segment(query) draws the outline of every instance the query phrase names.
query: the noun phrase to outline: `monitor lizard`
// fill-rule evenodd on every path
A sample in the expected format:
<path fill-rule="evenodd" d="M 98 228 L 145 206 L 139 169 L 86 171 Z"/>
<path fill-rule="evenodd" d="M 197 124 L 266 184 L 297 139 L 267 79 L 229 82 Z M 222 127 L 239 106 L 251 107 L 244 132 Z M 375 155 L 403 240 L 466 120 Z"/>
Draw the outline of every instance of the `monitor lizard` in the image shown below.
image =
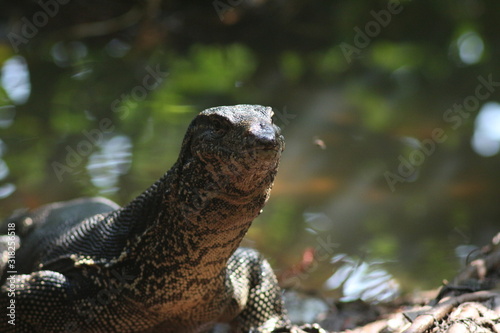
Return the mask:
<path fill-rule="evenodd" d="M 33 332 L 210 332 L 221 327 L 218 323 L 225 323 L 230 332 L 324 332 L 318 325 L 292 326 L 286 314 L 276 278 L 269 264 L 256 250 L 238 247 L 254 219 L 259 215 L 269 196 L 285 144 L 279 128 L 272 121 L 272 108 L 256 105 L 238 105 L 211 108 L 203 111 L 191 122 L 184 137 L 179 156 L 172 168 L 142 194 L 123 207 L 103 198 L 89 198 L 51 204 L 16 214 L 4 223 L 15 230 L 21 244 L 15 255 L 15 272 L 7 266 L 8 252 L 3 251 L 0 306 L 9 312 L 0 319 L 0 331 Z M 13 301 L 15 327 L 9 322 Z"/>

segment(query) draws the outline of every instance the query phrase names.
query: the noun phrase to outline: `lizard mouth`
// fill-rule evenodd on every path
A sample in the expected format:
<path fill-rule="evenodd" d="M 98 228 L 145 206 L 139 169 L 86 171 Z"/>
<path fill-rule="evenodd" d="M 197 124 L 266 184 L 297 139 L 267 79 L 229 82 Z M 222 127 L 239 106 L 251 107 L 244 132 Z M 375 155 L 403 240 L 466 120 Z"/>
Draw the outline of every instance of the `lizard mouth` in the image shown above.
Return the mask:
<path fill-rule="evenodd" d="M 277 153 L 282 151 L 284 150 L 282 146 L 278 144 L 274 143 L 272 144 L 265 144 L 267 145 L 261 144 L 257 144 L 254 146 L 252 146 L 242 150 L 244 152 L 250 153 L 254 152 L 258 153 L 273 152 Z"/>
<path fill-rule="evenodd" d="M 262 162 L 267 161 L 272 161 L 277 159 L 280 155 L 281 150 L 280 147 L 262 146 L 257 146 L 244 150 L 244 154 L 246 154 L 251 157 L 254 161 L 261 160 Z"/>
<path fill-rule="evenodd" d="M 271 146 L 273 147 L 259 146 L 255 146 L 257 147 L 249 148 L 248 151 L 253 151 L 251 150 L 258 151 L 276 151 L 276 152 L 280 151 L 279 147 Z"/>
<path fill-rule="evenodd" d="M 273 132 L 273 135 L 269 135 L 257 137 L 253 140 L 253 144 L 249 147 L 247 145 L 247 151 L 266 152 L 280 152 L 284 150 L 284 138 L 280 135 L 275 135 Z"/>

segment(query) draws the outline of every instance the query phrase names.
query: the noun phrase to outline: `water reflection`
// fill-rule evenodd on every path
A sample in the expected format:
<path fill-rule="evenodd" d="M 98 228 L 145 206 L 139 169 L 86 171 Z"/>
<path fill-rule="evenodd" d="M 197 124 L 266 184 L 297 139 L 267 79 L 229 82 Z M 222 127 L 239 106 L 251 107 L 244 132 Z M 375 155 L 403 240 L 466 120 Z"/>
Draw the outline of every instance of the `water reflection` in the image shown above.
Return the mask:
<path fill-rule="evenodd" d="M 2 180 L 6 179 L 9 174 L 10 171 L 8 166 L 6 162 L 4 161 L 3 156 L 5 153 L 7 149 L 6 145 L 0 138 L 0 180 Z M 0 185 L 0 199 L 6 198 L 7 197 L 14 193 L 16 189 L 15 185 L 11 183 L 5 183 L 7 184 Z"/>
<path fill-rule="evenodd" d="M 457 258 L 459 258 L 462 267 L 465 267 L 468 263 L 474 259 L 474 254 L 480 254 L 479 249 L 479 247 L 474 245 L 468 244 L 464 244 L 466 245 L 460 245 L 455 248 L 455 254 Z"/>
<path fill-rule="evenodd" d="M 62 42 L 57 43 L 52 47 L 51 52 L 52 57 L 55 64 L 61 67 L 67 67 L 86 57 L 88 55 L 88 51 L 87 47 L 84 43 L 80 42 L 73 41 L 68 43 Z"/>
<path fill-rule="evenodd" d="M 480 110 L 475 121 L 475 130 L 471 142 L 474 151 L 480 155 L 486 157 L 496 155 L 500 150 L 500 104 L 495 102 L 487 102 Z"/>
<path fill-rule="evenodd" d="M 10 183 L 6 183 L 6 184 L 0 186 L 0 199 L 6 198 L 7 197 L 14 193 L 16 189 L 16 187 L 14 184 Z"/>
<path fill-rule="evenodd" d="M 335 289 L 342 288 L 343 296 L 340 301 L 350 301 L 361 300 L 366 302 L 375 303 L 387 302 L 396 298 L 400 292 L 400 288 L 399 284 L 390 273 L 379 267 L 387 262 L 381 261 L 366 260 L 358 259 L 344 254 L 340 254 L 331 259 L 333 263 L 341 263 L 340 268 L 326 281 L 325 286 L 328 289 Z"/>
<path fill-rule="evenodd" d="M 4 106 L 0 106 L 0 128 L 7 128 L 11 126 L 14 120 L 16 112 L 15 107 L 12 105 L 8 105 Z"/>
<path fill-rule="evenodd" d="M 303 215 L 306 222 L 310 225 L 312 233 L 316 233 L 316 231 L 326 231 L 331 229 L 333 225 L 333 222 L 325 213 L 321 212 L 305 212 Z"/>
<path fill-rule="evenodd" d="M 130 139 L 128 136 L 120 135 L 116 135 L 104 141 L 99 145 L 99 149 L 90 155 L 87 168 L 89 174 L 93 185 L 99 188 L 101 194 L 112 193 L 116 192 L 119 188 L 117 185 L 120 176 L 127 173 L 130 167 L 132 159 L 132 144 Z"/>
<path fill-rule="evenodd" d="M 464 63 L 469 65 L 477 63 L 480 61 L 483 54 L 484 48 L 484 44 L 482 39 L 477 33 L 469 31 L 463 34 L 458 38 L 457 43 L 459 54 L 460 60 Z"/>
<path fill-rule="evenodd" d="M 9 173 L 9 169 L 6 162 L 2 159 L 0 159 L 0 180 L 2 180 L 6 178 Z"/>
<path fill-rule="evenodd" d="M 1 75 L 1 83 L 11 100 L 16 104 L 22 104 L 26 102 L 31 92 L 30 76 L 26 62 L 24 58 L 20 56 L 15 56 L 5 61 L 5 62 L 2 68 Z"/>
<path fill-rule="evenodd" d="M 131 47 L 130 45 L 118 39 L 112 39 L 105 47 L 106 52 L 112 57 L 116 58 L 120 58 L 126 55 L 127 54 Z"/>

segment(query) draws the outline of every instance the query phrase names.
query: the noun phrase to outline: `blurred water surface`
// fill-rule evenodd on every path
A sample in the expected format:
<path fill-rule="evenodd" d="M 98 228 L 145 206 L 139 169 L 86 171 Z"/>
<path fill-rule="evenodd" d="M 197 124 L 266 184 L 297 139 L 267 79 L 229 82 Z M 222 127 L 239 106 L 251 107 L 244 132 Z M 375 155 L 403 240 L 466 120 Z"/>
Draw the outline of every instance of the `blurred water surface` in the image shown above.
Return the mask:
<path fill-rule="evenodd" d="M 155 19 L 134 24 L 118 33 L 113 32 L 60 34 L 61 27 L 73 27 L 71 5 L 17 51 L 9 37 L 0 42 L 1 87 L 0 92 L 0 214 L 2 219 L 15 209 L 83 196 L 104 195 L 124 205 L 144 190 L 173 165 L 188 123 L 200 111 L 211 106 L 249 103 L 269 105 L 275 109 L 275 123 L 282 128 L 287 144 L 270 202 L 250 230 L 244 244 L 261 250 L 288 284 L 299 289 L 316 290 L 350 300 L 386 301 L 404 291 L 438 286 L 444 278 L 451 278 L 465 262 L 468 254 L 484 244 L 499 230 L 500 76 L 497 3 L 490 1 L 461 1 L 457 4 L 401 2 L 402 10 L 388 18 L 388 3 L 364 1 L 301 1 L 285 4 L 277 1 L 244 2 L 221 12 L 209 4 L 187 5 L 173 2 L 160 8 Z M 11 23 L 1 26 L 5 36 L 19 28 L 20 17 L 7 10 Z M 20 11 L 28 18 L 36 7 Z M 88 17 L 103 12 L 87 8 Z"/>

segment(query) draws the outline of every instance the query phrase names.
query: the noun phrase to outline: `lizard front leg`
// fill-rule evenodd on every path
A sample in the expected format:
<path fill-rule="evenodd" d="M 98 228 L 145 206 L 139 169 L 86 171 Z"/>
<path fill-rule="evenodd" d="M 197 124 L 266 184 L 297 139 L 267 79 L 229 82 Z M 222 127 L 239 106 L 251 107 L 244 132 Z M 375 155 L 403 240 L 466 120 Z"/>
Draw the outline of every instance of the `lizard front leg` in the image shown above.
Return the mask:
<path fill-rule="evenodd" d="M 230 312 L 237 315 L 230 322 L 232 332 L 270 332 L 277 327 L 288 325 L 289 321 L 285 313 L 280 288 L 278 287 L 277 280 L 268 262 L 255 250 L 244 248 L 238 248 L 230 259 L 227 266 L 227 278 L 229 291 L 232 296 L 232 299 Z"/>
<path fill-rule="evenodd" d="M 295 333 L 293 332 L 327 333 L 317 325 L 292 326 L 286 314 L 282 298 L 282 293 L 280 289 L 275 275 L 270 265 L 257 251 L 250 249 L 240 248 L 233 254 L 228 263 L 228 279 L 233 296 L 232 305 L 236 304 L 240 311 L 238 315 L 231 321 L 232 332 L 272 333 L 286 332 Z"/>
<path fill-rule="evenodd" d="M 65 276 L 57 272 L 51 271 L 39 271 L 31 274 L 26 274 L 12 275 L 8 276 L 1 287 L 0 300 L 0 306 L 4 309 L 13 309 L 8 314 L 12 312 L 11 321 L 3 320 L 0 321 L 0 332 L 64 332 L 67 317 L 58 314 L 68 312 L 68 292 L 72 286 Z"/>

